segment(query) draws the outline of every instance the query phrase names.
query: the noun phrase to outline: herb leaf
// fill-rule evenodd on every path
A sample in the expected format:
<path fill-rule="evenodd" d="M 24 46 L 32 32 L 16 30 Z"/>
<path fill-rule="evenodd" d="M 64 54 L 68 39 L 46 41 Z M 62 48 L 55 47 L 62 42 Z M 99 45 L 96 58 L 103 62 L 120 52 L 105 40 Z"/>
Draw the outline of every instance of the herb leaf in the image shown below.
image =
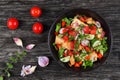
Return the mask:
<path fill-rule="evenodd" d="M 66 17 L 61 20 L 64 21 L 65 21 L 67 26 L 70 25 L 70 24 L 72 20 L 72 18 L 69 18 L 69 19 Z"/>
<path fill-rule="evenodd" d="M 64 48 L 60 48 L 58 52 L 59 54 L 60 59 L 62 56 L 63 58 L 63 53 L 65 49 Z"/>
<path fill-rule="evenodd" d="M 83 65 L 85 70 L 87 66 L 92 67 L 93 66 L 93 62 L 90 60 L 87 60 L 83 61 L 82 67 Z"/>
<path fill-rule="evenodd" d="M 59 22 L 58 24 L 57 22 L 55 31 L 58 32 L 59 32 L 60 28 L 61 28 L 61 24 Z"/>
<path fill-rule="evenodd" d="M 0 76 L 0 80 L 3 80 L 3 76 Z"/>
<path fill-rule="evenodd" d="M 13 68 L 13 64 L 7 62 L 6 64 L 8 69 L 12 69 Z"/>

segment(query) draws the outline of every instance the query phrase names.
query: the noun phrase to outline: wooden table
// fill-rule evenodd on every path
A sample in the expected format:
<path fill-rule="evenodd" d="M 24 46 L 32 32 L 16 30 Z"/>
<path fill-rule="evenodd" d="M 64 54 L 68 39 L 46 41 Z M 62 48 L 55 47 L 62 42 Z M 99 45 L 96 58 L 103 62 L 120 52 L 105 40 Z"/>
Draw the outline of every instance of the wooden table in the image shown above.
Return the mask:
<path fill-rule="evenodd" d="M 18 51 L 22 51 L 22 49 L 16 46 L 11 38 L 16 37 L 20 37 L 23 41 L 25 46 L 28 44 L 33 43 L 37 44 L 35 48 L 28 52 L 27 56 L 24 59 L 24 60 L 14 65 L 15 67 L 12 71 L 12 77 L 7 80 L 120 80 L 120 0 L 1 0 L 0 3 L 0 47 L 1 45 L 0 52 L 0 68 L 4 68 L 4 63 L 7 61 L 8 57 L 14 55 L 14 52 Z M 104 18 L 110 27 L 112 32 L 112 36 L 113 42 L 112 51 L 104 64 L 98 68 L 94 70 L 89 72 L 79 73 L 74 73 L 70 71 L 65 70 L 54 61 L 50 54 L 50 52 L 48 48 L 47 39 L 49 29 L 54 21 L 60 13 L 64 10 L 66 10 L 76 8 L 80 8 L 78 7 L 90 9 L 97 12 L 100 15 Z M 43 55 L 48 56 L 50 59 L 50 63 L 48 67 L 42 68 L 38 66 L 34 74 L 29 76 L 23 77 L 20 76 L 20 72 L 22 65 L 26 65 L 30 64 L 33 65 L 37 65 L 37 57 Z M 7 19 L 11 17 L 15 17 L 19 19 L 20 21 L 20 25 L 18 29 L 13 31 L 8 29 L 6 26 Z M 35 5 L 41 7 L 43 11 L 43 15 L 37 19 L 31 17 L 29 13 L 30 9 L 30 8 Z M 32 32 L 32 26 L 34 22 L 39 21 L 41 21 L 44 25 L 44 31 L 41 35 L 37 35 Z"/>

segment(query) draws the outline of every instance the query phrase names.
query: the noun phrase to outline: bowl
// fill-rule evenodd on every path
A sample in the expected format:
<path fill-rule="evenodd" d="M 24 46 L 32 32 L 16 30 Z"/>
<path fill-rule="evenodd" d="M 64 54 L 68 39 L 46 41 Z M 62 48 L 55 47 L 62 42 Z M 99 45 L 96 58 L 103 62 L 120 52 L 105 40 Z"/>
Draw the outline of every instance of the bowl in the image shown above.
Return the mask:
<path fill-rule="evenodd" d="M 69 70 L 76 71 L 81 71 L 81 72 L 85 71 L 89 71 L 94 69 L 98 67 L 105 62 L 105 61 L 109 54 L 111 50 L 111 32 L 109 27 L 103 18 L 100 16 L 95 12 L 87 9 L 83 9 L 79 8 L 80 9 L 74 9 L 63 12 L 54 22 L 51 27 L 49 31 L 48 38 L 48 44 L 51 54 L 55 61 L 57 61 L 58 64 L 65 68 Z M 88 67 L 85 69 L 82 67 L 77 68 L 73 67 L 69 67 L 69 65 L 60 61 L 57 53 L 58 53 L 56 49 L 54 48 L 53 44 L 55 40 L 55 33 L 54 35 L 56 25 L 59 21 L 60 22 L 61 19 L 65 17 L 72 18 L 76 15 L 78 14 L 81 14 L 82 16 L 82 14 L 87 16 L 90 17 L 91 17 L 95 20 L 100 22 L 102 26 L 102 27 L 106 34 L 105 35 L 108 39 L 107 38 L 108 49 L 101 60 L 97 60 L 92 67 Z"/>

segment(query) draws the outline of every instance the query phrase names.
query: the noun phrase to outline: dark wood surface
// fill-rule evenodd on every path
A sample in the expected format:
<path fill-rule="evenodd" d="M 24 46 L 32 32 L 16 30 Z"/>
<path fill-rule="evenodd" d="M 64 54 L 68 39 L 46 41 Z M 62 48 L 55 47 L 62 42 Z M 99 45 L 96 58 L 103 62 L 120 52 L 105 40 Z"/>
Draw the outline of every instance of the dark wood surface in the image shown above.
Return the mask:
<path fill-rule="evenodd" d="M 34 43 L 38 45 L 34 49 L 30 51 L 29 51 L 27 55 L 24 59 L 25 60 L 20 62 L 16 64 L 15 63 L 15 67 L 12 71 L 12 77 L 7 80 L 120 80 L 120 0 L 0 0 L 0 47 L 1 45 L 0 52 L 0 68 L 4 68 L 4 64 L 7 60 L 9 56 L 14 55 L 14 52 L 18 51 L 22 51 L 22 49 L 16 46 L 11 38 L 15 37 L 19 37 L 23 39 L 24 45 L 25 46 L 30 43 Z M 104 64 L 98 68 L 92 71 L 88 72 L 79 73 L 75 73 L 66 70 L 60 66 L 55 62 L 50 54 L 50 53 L 47 42 L 47 38 L 49 29 L 51 25 L 60 13 L 64 10 L 66 10 L 76 8 L 80 8 L 78 7 L 90 9 L 97 12 L 100 15 L 104 18 L 110 27 L 112 32 L 112 36 L 113 42 L 112 51 Z M 37 57 L 43 55 L 48 56 L 50 59 L 50 63 L 48 67 L 42 68 L 38 66 L 34 74 L 24 77 L 20 77 L 20 72 L 22 65 L 26 65 L 30 64 L 33 65 L 37 65 Z M 13 31 L 9 30 L 6 26 L 6 22 L 9 17 L 17 17 L 20 21 L 20 26 L 17 30 Z M 43 10 L 43 15 L 37 19 L 32 18 L 29 13 L 30 8 L 35 5 L 40 6 Z M 32 24 L 37 21 L 41 21 L 44 25 L 44 31 L 41 35 L 37 35 L 32 32 Z"/>

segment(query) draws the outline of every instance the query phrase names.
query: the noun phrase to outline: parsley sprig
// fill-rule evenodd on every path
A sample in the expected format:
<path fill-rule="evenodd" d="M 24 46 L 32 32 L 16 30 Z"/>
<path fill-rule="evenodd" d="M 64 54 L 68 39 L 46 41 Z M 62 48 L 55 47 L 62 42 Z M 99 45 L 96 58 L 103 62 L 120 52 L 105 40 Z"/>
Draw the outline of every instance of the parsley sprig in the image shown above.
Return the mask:
<path fill-rule="evenodd" d="M 26 51 L 21 52 L 23 53 L 16 52 L 14 56 L 12 56 L 7 60 L 9 61 L 5 63 L 5 68 L 1 69 L 0 72 L 0 80 L 4 80 L 4 77 L 8 77 L 8 79 L 11 75 L 10 70 L 12 70 L 14 68 L 14 64 L 24 59 L 22 58 L 25 57 L 27 53 Z"/>

